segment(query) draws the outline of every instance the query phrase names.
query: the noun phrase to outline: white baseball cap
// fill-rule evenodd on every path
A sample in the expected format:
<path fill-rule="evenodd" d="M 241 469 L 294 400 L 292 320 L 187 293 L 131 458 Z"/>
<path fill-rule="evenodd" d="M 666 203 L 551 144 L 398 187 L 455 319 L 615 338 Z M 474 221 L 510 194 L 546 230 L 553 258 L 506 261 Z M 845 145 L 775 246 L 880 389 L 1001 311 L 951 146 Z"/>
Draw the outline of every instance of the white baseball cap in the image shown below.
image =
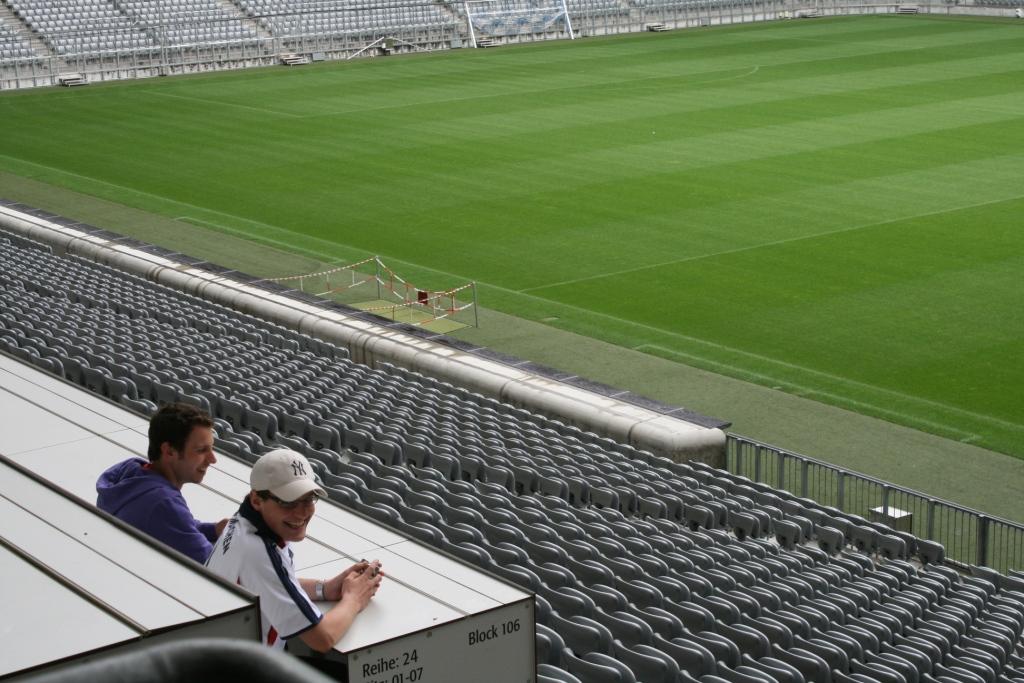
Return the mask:
<path fill-rule="evenodd" d="M 251 488 L 255 491 L 268 491 L 281 500 L 288 502 L 296 500 L 313 491 L 318 497 L 327 497 L 326 491 L 317 484 L 313 477 L 313 471 L 307 459 L 300 453 L 287 449 L 278 449 L 269 452 L 260 457 L 251 469 L 250 480 Z"/>

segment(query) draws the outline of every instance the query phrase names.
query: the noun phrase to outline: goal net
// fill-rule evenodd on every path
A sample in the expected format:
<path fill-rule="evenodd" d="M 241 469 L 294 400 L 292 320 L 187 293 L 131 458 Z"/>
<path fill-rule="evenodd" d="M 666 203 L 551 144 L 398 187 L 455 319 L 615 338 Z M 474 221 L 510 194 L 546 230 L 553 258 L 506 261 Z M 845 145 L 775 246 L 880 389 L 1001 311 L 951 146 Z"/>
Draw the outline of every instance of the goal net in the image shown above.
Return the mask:
<path fill-rule="evenodd" d="M 509 37 L 530 36 L 542 36 L 575 38 L 565 0 L 465 0 L 464 5 L 473 47 L 507 41 Z"/>

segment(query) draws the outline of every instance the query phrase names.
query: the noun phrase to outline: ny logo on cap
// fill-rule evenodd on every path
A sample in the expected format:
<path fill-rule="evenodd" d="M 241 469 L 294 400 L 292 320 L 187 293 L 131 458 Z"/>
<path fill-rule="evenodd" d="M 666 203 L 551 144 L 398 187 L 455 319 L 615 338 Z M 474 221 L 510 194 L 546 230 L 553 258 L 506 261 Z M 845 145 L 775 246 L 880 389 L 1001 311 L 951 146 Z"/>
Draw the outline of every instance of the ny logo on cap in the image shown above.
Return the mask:
<path fill-rule="evenodd" d="M 292 466 L 294 476 L 306 476 L 305 466 L 300 461 L 294 460 L 291 463 L 291 468 Z"/>

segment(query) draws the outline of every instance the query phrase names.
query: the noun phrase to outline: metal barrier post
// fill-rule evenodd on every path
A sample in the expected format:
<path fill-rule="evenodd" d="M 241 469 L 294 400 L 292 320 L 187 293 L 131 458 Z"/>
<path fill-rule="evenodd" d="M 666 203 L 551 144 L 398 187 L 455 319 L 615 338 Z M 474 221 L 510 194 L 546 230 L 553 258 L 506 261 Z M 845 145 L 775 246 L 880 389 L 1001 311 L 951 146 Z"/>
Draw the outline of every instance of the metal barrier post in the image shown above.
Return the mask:
<path fill-rule="evenodd" d="M 1002 567 L 1007 564 L 1003 557 L 1008 552 L 1014 555 L 1012 562 L 1020 562 L 1017 549 L 1024 544 L 1024 525 L 1008 520 L 989 517 L 980 512 L 938 499 L 854 472 L 849 472 L 819 460 L 773 447 L 755 440 L 730 434 L 727 438 L 736 456 L 733 473 L 750 476 L 749 472 L 740 470 L 747 458 L 743 453 L 744 448 L 753 449 L 755 482 L 772 484 L 775 488 L 787 490 L 787 467 L 790 460 L 800 461 L 799 494 L 808 498 L 809 468 L 813 467 L 835 473 L 837 484 L 835 505 L 846 512 L 848 496 L 854 505 L 873 500 L 874 490 L 881 488 L 882 510 L 889 515 L 893 496 L 910 496 L 926 505 L 925 517 L 920 537 L 942 542 L 946 547 L 947 559 L 955 563 Z M 778 479 L 772 482 L 773 465 L 761 463 L 769 456 L 777 458 L 774 469 Z M 815 490 L 817 496 L 826 495 L 826 493 Z M 968 550 L 972 543 L 976 546 L 973 552 Z M 990 552 L 990 539 L 994 549 Z"/>
<path fill-rule="evenodd" d="M 472 287 L 473 299 L 474 321 L 474 326 L 479 329 L 479 311 L 476 282 L 473 280 Z"/>
<path fill-rule="evenodd" d="M 979 515 L 977 521 L 976 548 L 976 560 L 975 564 L 979 566 L 986 566 L 988 533 L 989 525 L 989 518 L 984 515 Z"/>
<path fill-rule="evenodd" d="M 776 450 L 778 477 L 777 489 L 785 489 L 785 454 Z"/>

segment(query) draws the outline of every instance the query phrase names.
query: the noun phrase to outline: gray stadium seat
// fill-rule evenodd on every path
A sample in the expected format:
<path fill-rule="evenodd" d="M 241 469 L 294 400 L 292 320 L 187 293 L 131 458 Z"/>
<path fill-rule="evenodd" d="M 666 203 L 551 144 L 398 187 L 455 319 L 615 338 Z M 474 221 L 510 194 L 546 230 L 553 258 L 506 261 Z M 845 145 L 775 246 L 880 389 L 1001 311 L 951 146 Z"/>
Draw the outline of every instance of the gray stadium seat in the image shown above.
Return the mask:
<path fill-rule="evenodd" d="M 833 674 L 833 679 L 834 683 L 877 683 L 877 679 L 871 677 L 860 673 L 853 673 L 849 674 L 836 671 Z"/>
<path fill-rule="evenodd" d="M 637 679 L 646 683 L 677 683 L 680 675 L 680 669 L 675 660 L 659 650 L 639 643 L 631 648 L 616 646 L 614 658 L 630 669 Z"/>
<path fill-rule="evenodd" d="M 538 683 L 585 683 L 577 677 L 565 670 L 549 663 L 542 663 L 537 666 L 538 679 Z"/>
<path fill-rule="evenodd" d="M 888 559 L 907 559 L 910 555 L 906 541 L 898 536 L 890 534 L 881 534 L 877 536 L 877 544 L 878 552 L 884 557 Z"/>
<path fill-rule="evenodd" d="M 576 616 L 570 619 L 553 613 L 549 619 L 549 625 L 563 640 L 565 647 L 582 654 L 590 652 L 599 652 L 607 654 L 612 651 L 612 634 L 607 628 L 599 623 L 584 617 Z"/>
<path fill-rule="evenodd" d="M 7 348 L 48 371 L 61 373 L 135 409 L 152 410 L 154 400 L 177 396 L 208 405 L 218 420 L 218 446 L 250 460 L 279 440 L 307 453 L 333 499 L 475 565 L 484 566 L 538 595 L 538 650 L 552 667 L 570 649 L 578 665 L 610 680 L 685 680 L 714 674 L 718 658 L 730 666 L 725 676 L 770 676 L 790 682 L 821 675 L 821 666 L 855 681 L 851 662 L 924 683 L 926 678 L 1007 683 L 997 677 L 1020 663 L 1014 648 L 1024 630 L 1024 597 L 1012 592 L 1024 586 L 984 571 L 965 579 L 943 564 L 942 547 L 706 466 L 669 461 L 394 366 L 372 369 L 317 350 L 319 343 L 270 324 L 111 270 L 41 252 L 31 255 L 33 273 L 73 266 L 93 279 L 21 284 L 20 270 L 4 265 L 3 280 L 18 279 L 16 305 L 0 304 L 0 337 Z M 781 645 L 788 656 L 803 656 L 801 668 L 765 648 L 765 643 Z M 915 552 L 927 565 L 922 573 L 904 560 Z M 615 666 L 591 653 L 620 654 Z M 12 248 L 0 245 L 0 263 L 11 257 Z M 863 553 L 845 552 L 847 539 Z"/>
<path fill-rule="evenodd" d="M 808 681 L 819 683 L 830 683 L 832 679 L 831 669 L 826 661 L 817 655 L 801 648 L 786 648 L 776 647 L 772 656 L 797 669 L 804 677 Z"/>
<path fill-rule="evenodd" d="M 919 683 L 920 677 L 920 673 L 917 667 L 899 655 L 889 652 L 882 652 L 877 654 L 873 653 L 868 654 L 866 663 L 875 664 L 886 667 L 896 672 L 908 683 Z"/>
<path fill-rule="evenodd" d="M 865 663 L 854 660 L 851 663 L 851 672 L 868 678 L 879 683 L 909 683 L 899 673 L 888 667 L 881 664 L 873 663 Z"/>
<path fill-rule="evenodd" d="M 610 657 L 599 653 L 590 653 L 581 658 L 576 656 L 571 650 L 566 650 L 565 655 L 568 671 L 588 683 L 636 683 L 636 678 L 625 665 Z"/>
<path fill-rule="evenodd" d="M 761 671 L 767 674 L 780 683 L 806 683 L 806 678 L 801 672 L 790 664 L 778 659 L 771 657 L 765 657 L 759 660 L 755 660 L 745 657 L 744 662 L 747 667 Z M 746 670 L 741 667 L 741 670 Z"/>
<path fill-rule="evenodd" d="M 917 544 L 917 548 L 920 559 L 925 564 L 940 565 L 945 561 L 944 548 L 941 544 L 931 541 L 919 539 Z"/>
<path fill-rule="evenodd" d="M 868 526 L 851 525 L 850 529 L 849 538 L 854 547 L 863 552 L 871 554 L 875 553 L 878 549 L 878 532 Z"/>
<path fill-rule="evenodd" d="M 771 655 L 772 645 L 767 636 L 752 627 L 739 623 L 731 625 L 723 623 L 717 623 L 715 628 L 718 633 L 728 638 L 738 646 L 741 655 L 748 655 L 756 659 Z"/>
<path fill-rule="evenodd" d="M 741 660 L 741 654 L 737 645 L 727 638 L 711 631 L 690 634 L 688 639 L 702 646 L 713 654 L 717 662 L 723 663 L 727 666 L 732 667 L 738 666 Z"/>
<path fill-rule="evenodd" d="M 702 676 L 700 680 L 704 683 L 772 683 L 775 679 L 762 672 L 743 667 L 746 671 L 739 671 L 738 668 L 726 667 L 719 667 L 715 675 L 710 675 Z"/>
<path fill-rule="evenodd" d="M 819 547 L 829 555 L 834 555 L 843 549 L 846 543 L 845 537 L 841 531 L 833 527 L 825 526 L 818 526 L 815 531 Z"/>
<path fill-rule="evenodd" d="M 773 526 L 773 531 L 780 546 L 786 549 L 791 550 L 795 548 L 802 538 L 802 531 L 796 523 L 786 520 L 777 520 Z"/>

